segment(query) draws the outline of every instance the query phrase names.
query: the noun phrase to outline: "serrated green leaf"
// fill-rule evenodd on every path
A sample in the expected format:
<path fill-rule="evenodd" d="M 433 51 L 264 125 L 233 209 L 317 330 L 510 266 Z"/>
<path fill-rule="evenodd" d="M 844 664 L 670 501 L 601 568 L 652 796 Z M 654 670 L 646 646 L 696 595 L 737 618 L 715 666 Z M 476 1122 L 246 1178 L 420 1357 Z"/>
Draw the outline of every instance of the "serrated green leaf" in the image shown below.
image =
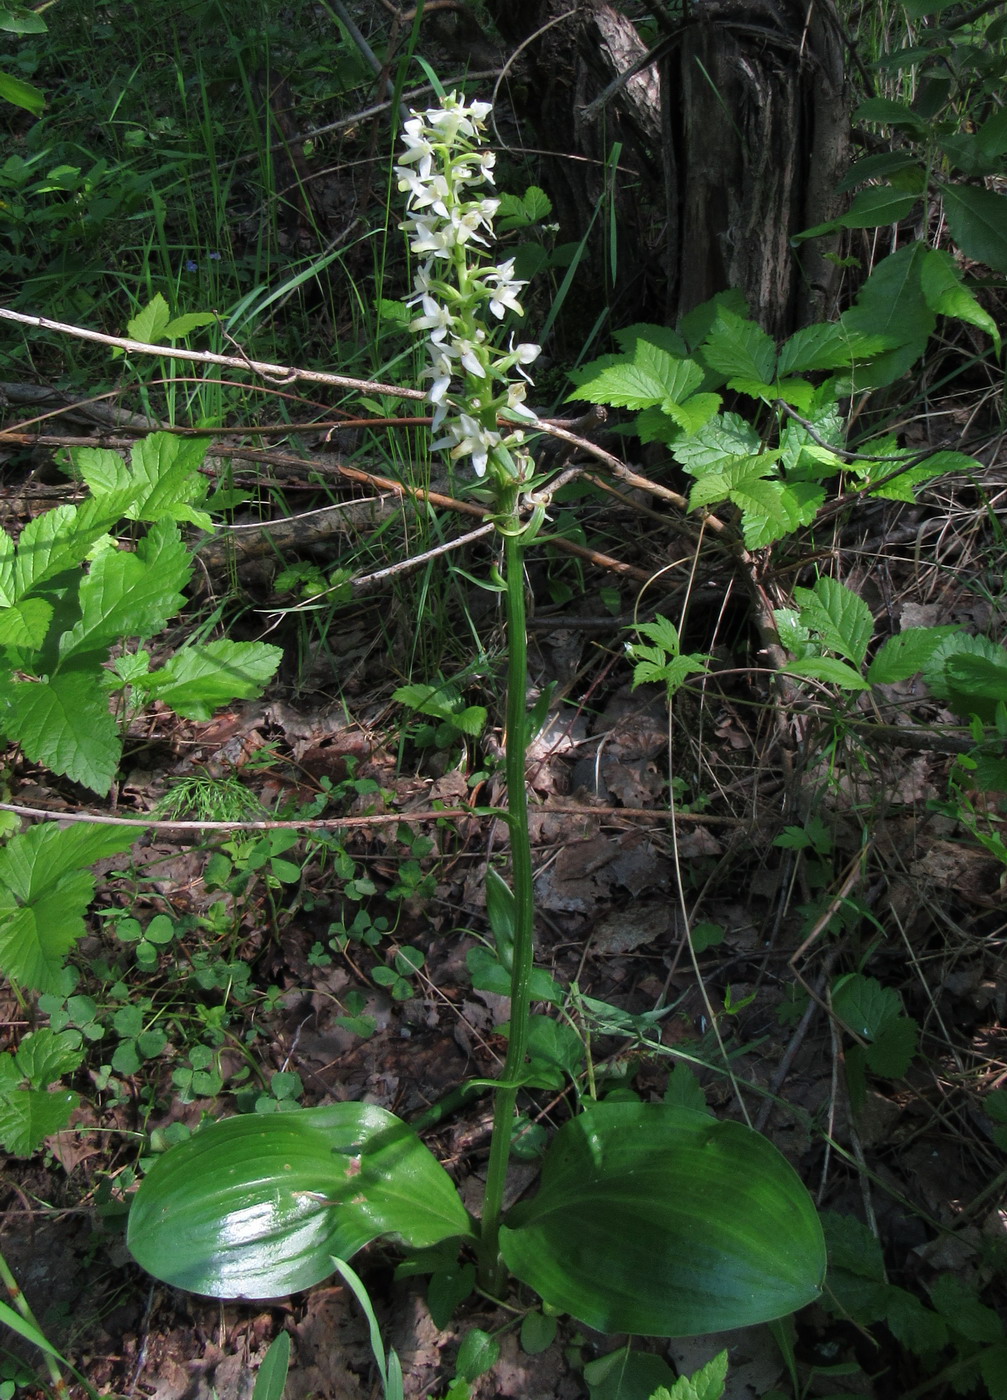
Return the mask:
<path fill-rule="evenodd" d="M 857 691 L 870 689 L 870 685 L 861 675 L 845 662 L 833 657 L 821 656 L 807 656 L 788 662 L 783 669 L 786 674 L 805 678 L 814 679 L 849 690 Z"/>
<path fill-rule="evenodd" d="M 666 1387 L 675 1383 L 675 1374 L 663 1357 L 624 1346 L 584 1365 L 583 1375 L 589 1390 L 590 1400 L 644 1400 L 663 1391 L 668 1394 Z"/>
<path fill-rule="evenodd" d="M 841 1270 L 875 1282 L 884 1283 L 886 1275 L 883 1252 L 877 1238 L 869 1228 L 854 1216 L 826 1210 L 820 1215 L 827 1246 L 830 1271 Z"/>
<path fill-rule="evenodd" d="M 677 656 L 680 651 L 680 640 L 678 630 L 670 620 L 659 613 L 652 622 L 637 623 L 635 630 L 640 634 L 646 637 L 670 656 Z"/>
<path fill-rule="evenodd" d="M 26 1089 L 16 1091 L 8 1095 L 0 1095 L 0 1141 L 7 1152 L 14 1156 L 27 1157 L 37 1151 L 47 1137 L 64 1129 L 79 1101 L 79 1095 L 63 1088 L 52 1092 Z"/>
<path fill-rule="evenodd" d="M 946 217 L 951 234 L 957 244 L 968 257 L 985 264 L 997 272 L 1007 272 L 1007 197 L 984 187 L 959 183 L 942 185 L 942 190 Z"/>
<path fill-rule="evenodd" d="M 727 1351 L 723 1351 L 713 1358 L 690 1377 L 679 1377 L 670 1388 L 661 1387 L 650 1400 L 720 1400 L 724 1393 L 729 1359 Z"/>
<path fill-rule="evenodd" d="M 161 670 L 149 674 L 144 683 L 151 697 L 161 699 L 183 717 L 196 720 L 208 720 L 217 708 L 235 699 L 247 699 L 258 695 L 273 676 L 282 658 L 281 649 L 262 643 L 238 643 L 222 640 L 197 647 L 185 648 L 177 652 Z"/>
<path fill-rule="evenodd" d="M 573 374 L 578 387 L 568 398 L 638 409 L 670 401 L 677 404 L 688 397 L 704 380 L 704 371 L 692 361 L 674 357 L 661 347 L 640 338 L 636 343 L 631 357 L 618 359 L 608 357 Z"/>
<path fill-rule="evenodd" d="M 971 1341 L 982 1343 L 997 1343 L 1004 1339 L 1004 1323 L 995 1311 L 981 1303 L 975 1293 L 953 1274 L 941 1274 L 930 1288 L 931 1297 L 935 1307 L 948 1321 L 953 1329 Z"/>
<path fill-rule="evenodd" d="M 834 1013 L 856 1034 L 870 1040 L 876 1039 L 886 1027 L 902 1015 L 902 999 L 894 988 L 884 986 L 875 979 L 859 974 L 850 974 L 837 980 L 832 991 L 831 1002 Z"/>
<path fill-rule="evenodd" d="M 171 318 L 168 305 L 162 294 L 158 291 L 149 303 L 127 322 L 126 333 L 127 338 L 144 343 L 158 344 Z"/>
<path fill-rule="evenodd" d="M 138 542 L 135 553 L 110 549 L 99 555 L 81 582 L 79 592 L 81 618 L 60 641 L 60 667 L 83 654 L 105 650 L 114 642 L 128 636 L 149 637 L 162 630 L 184 605 L 184 589 L 192 573 L 193 561 L 174 522 L 162 519 L 153 525 L 146 536 Z"/>
<path fill-rule="evenodd" d="M 888 185 L 873 185 L 858 192 L 854 198 L 848 211 L 837 217 L 800 233 L 798 239 L 820 236 L 844 228 L 855 229 L 876 228 L 898 223 L 909 214 L 918 203 L 920 196 L 916 193 L 905 193 Z"/>
<path fill-rule="evenodd" d="M 729 499 L 742 506 L 742 501 L 735 498 L 740 494 L 742 498 L 753 497 L 757 500 L 760 487 L 767 486 L 774 488 L 765 498 L 767 508 L 764 513 L 769 514 L 772 501 L 778 499 L 781 483 L 764 481 L 774 470 L 778 453 L 771 452 L 742 457 L 738 456 L 721 458 L 716 468 L 699 476 L 690 491 L 689 509 L 693 510 Z"/>
<path fill-rule="evenodd" d="M 10 838 L 0 849 L 0 888 L 6 888 L 22 903 L 30 902 L 50 888 L 66 874 L 77 874 L 81 868 L 129 849 L 142 833 L 142 826 L 119 827 L 78 822 L 64 828 L 47 821 Z M 86 903 L 78 912 L 83 913 Z"/>
<path fill-rule="evenodd" d="M 6 608 L 12 606 L 15 601 L 15 546 L 12 537 L 0 527 L 0 606 Z"/>
<path fill-rule="evenodd" d="M 945 249 L 927 248 L 921 272 L 921 289 L 931 311 L 977 326 L 991 336 L 999 355 L 1002 343 L 999 329 L 993 317 L 979 305 L 975 294 L 962 283 L 963 272 Z"/>
<path fill-rule="evenodd" d="M 133 483 L 132 473 L 121 454 L 108 449 L 81 447 L 73 450 L 71 454 L 71 469 L 74 476 L 83 480 L 95 496 L 131 490 Z"/>
<path fill-rule="evenodd" d="M 777 357 L 775 342 L 758 325 L 722 307 L 719 311 L 711 333 L 703 344 L 701 351 L 703 361 L 723 375 L 770 384 L 775 380 Z"/>
<path fill-rule="evenodd" d="M 872 661 L 867 672 L 867 679 L 873 684 L 891 684 L 908 679 L 925 670 L 936 648 L 943 639 L 959 630 L 952 625 L 932 628 L 910 628 L 887 639 Z"/>
<path fill-rule="evenodd" d="M 115 492 L 106 497 L 90 498 L 78 507 L 67 505 L 58 507 L 34 518 L 23 530 L 18 545 L 15 563 L 14 595 L 19 599 L 46 580 L 80 564 L 94 544 L 115 524 L 123 518 L 131 503 L 131 492 Z"/>
<path fill-rule="evenodd" d="M 54 612 L 53 605 L 43 599 L 29 597 L 0 612 L 0 645 L 35 650 L 41 648 L 47 634 Z"/>
<path fill-rule="evenodd" d="M 722 400 L 720 395 L 712 393 L 696 393 L 683 402 L 673 402 L 667 399 L 660 407 L 660 412 L 678 427 L 690 435 L 699 432 L 712 418 L 720 408 Z M 659 435 L 648 440 L 667 440 Z M 655 410 L 645 410 L 646 414 Z"/>
<path fill-rule="evenodd" d="M 887 338 L 894 348 L 880 355 L 869 364 L 856 369 L 851 381 L 858 387 L 880 387 L 891 382 L 908 369 L 923 352 L 936 324 L 935 316 L 928 306 L 922 290 L 921 279 L 927 249 L 921 241 L 915 240 L 878 264 L 860 291 L 855 305 L 842 316 L 841 323 L 854 333 L 869 337 L 879 336 Z"/>
<path fill-rule="evenodd" d="M 823 576 L 817 580 L 812 589 L 795 588 L 794 595 L 801 607 L 801 621 L 821 637 L 823 645 L 845 657 L 857 668 L 863 664 L 874 629 L 874 621 L 870 609 L 861 597 L 834 578 Z"/>
<path fill-rule="evenodd" d="M 137 486 L 138 501 L 133 513 L 136 519 L 155 521 L 166 515 L 173 516 L 178 505 L 202 500 L 208 489 L 208 483 L 199 474 L 210 442 L 205 438 L 185 438 L 169 433 L 153 433 L 134 444 L 131 456 L 132 473 Z"/>
<path fill-rule="evenodd" d="M 888 1286 L 884 1316 L 892 1333 L 901 1343 L 918 1356 L 925 1356 L 942 1350 L 948 1343 L 948 1330 L 942 1319 L 924 1305 L 916 1296 L 897 1286 Z"/>
<path fill-rule="evenodd" d="M 0 723 L 9 738 L 20 744 L 29 758 L 82 784 L 102 796 L 109 791 L 121 757 L 122 740 L 96 673 L 68 672 L 34 682 L 16 682 L 8 687 L 6 710 L 0 710 Z"/>
<path fill-rule="evenodd" d="M 874 97 L 866 100 L 856 109 L 853 120 L 893 126 L 897 129 L 906 130 L 917 136 L 925 136 L 928 132 L 927 123 L 915 112 L 905 104 L 891 99 Z"/>
<path fill-rule="evenodd" d="M 919 1026 L 911 1017 L 899 1016 L 883 1026 L 865 1052 L 867 1064 L 873 1073 L 886 1078 L 900 1078 L 904 1077 L 917 1050 L 919 1039 Z"/>
<path fill-rule="evenodd" d="M 488 718 L 488 712 L 486 708 L 481 706 L 470 706 L 453 713 L 450 718 L 450 723 L 461 732 L 471 737 L 475 737 L 482 733 Z"/>
<path fill-rule="evenodd" d="M 689 349 L 682 337 L 671 328 L 651 323 L 636 323 L 630 326 L 614 332 L 614 338 L 624 354 L 631 356 L 638 342 L 642 340 L 666 351 L 674 357 L 684 359 L 689 356 Z"/>
<path fill-rule="evenodd" d="M 750 458 L 759 454 L 760 439 L 752 426 L 738 414 L 726 413 L 709 422 L 692 438 L 684 442 L 675 442 L 672 455 L 689 474 L 697 476 L 716 469 L 723 460 L 734 458 Z"/>
<path fill-rule="evenodd" d="M 979 1369 L 989 1392 L 990 1400 L 1007 1400 L 1007 1344 L 1001 1343 L 985 1349 L 979 1356 Z"/>
<path fill-rule="evenodd" d="M 57 1032 L 48 1027 L 43 1027 L 23 1038 L 14 1058 L 17 1070 L 33 1089 L 42 1090 L 79 1067 L 84 1058 L 81 1033 L 75 1029 Z"/>
<path fill-rule="evenodd" d="M 217 316 L 211 312 L 195 312 L 184 314 L 173 319 L 164 327 L 162 332 L 164 339 L 173 340 L 187 336 L 194 330 L 217 322 Z"/>

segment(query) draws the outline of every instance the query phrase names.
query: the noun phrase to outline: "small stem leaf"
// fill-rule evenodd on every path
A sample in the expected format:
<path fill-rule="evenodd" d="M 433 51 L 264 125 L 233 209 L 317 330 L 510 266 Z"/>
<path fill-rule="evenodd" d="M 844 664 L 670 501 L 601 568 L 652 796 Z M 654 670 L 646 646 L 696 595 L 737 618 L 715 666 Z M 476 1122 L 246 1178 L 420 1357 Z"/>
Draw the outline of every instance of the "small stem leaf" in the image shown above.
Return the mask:
<path fill-rule="evenodd" d="M 257 1373 L 251 1400 L 282 1400 L 287 1378 L 291 1346 L 289 1332 L 280 1332 L 271 1343 L 260 1365 Z"/>
<path fill-rule="evenodd" d="M 791 1166 L 765 1138 L 738 1123 L 713 1121 L 706 1113 L 660 1104 L 604 1103 L 568 1122 L 558 1133 L 546 1157 L 538 1196 L 511 1211 L 501 1232 L 501 1251 L 511 1271 L 550 1304 L 601 1332 L 683 1337 L 744 1326 L 786 1315 L 818 1297 L 825 1268 L 825 1241 L 811 1199 Z"/>

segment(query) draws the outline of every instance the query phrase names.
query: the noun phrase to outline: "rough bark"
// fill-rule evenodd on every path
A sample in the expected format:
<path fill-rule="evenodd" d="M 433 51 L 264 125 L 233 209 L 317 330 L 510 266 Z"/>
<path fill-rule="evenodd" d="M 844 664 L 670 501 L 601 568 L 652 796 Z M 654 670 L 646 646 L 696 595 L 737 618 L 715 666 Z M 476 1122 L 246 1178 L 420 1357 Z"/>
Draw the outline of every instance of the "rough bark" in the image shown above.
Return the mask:
<path fill-rule="evenodd" d="M 526 44 L 514 66 L 524 81 L 517 114 L 533 125 L 535 142 L 547 152 L 541 180 L 554 200 L 566 238 L 579 236 L 603 197 L 604 165 L 616 140 L 623 146 L 614 201 L 623 267 L 615 289 L 600 283 L 590 290 L 620 296 L 619 320 L 642 316 L 674 323 L 682 313 L 731 285 L 741 289 L 758 319 L 777 336 L 828 313 L 835 271 L 816 246 L 791 247 L 793 235 L 833 215 L 835 182 L 846 166 L 850 95 L 844 72 L 845 43 L 833 0 L 697 0 L 651 51 L 652 63 L 634 71 L 648 56 L 633 24 L 610 0 L 488 0 L 498 27 L 509 44 Z M 585 269 L 601 279 L 600 257 Z"/>

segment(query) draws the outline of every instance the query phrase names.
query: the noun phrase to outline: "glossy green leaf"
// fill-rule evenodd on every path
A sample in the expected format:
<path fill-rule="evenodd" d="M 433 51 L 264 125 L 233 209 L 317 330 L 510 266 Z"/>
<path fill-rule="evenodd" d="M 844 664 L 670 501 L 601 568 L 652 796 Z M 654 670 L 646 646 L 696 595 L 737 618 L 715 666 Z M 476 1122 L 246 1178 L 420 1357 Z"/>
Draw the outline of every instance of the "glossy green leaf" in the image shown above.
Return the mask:
<path fill-rule="evenodd" d="M 661 1104 L 603 1103 L 565 1124 L 545 1158 L 541 1187 L 534 1199 L 511 1210 L 501 1233 L 501 1249 L 508 1268 L 547 1302 L 599 1331 L 682 1337 L 749 1325 L 785 1315 L 818 1297 L 825 1268 L 825 1244 L 812 1201 L 793 1169 L 765 1138 L 738 1123 L 713 1121 L 708 1114 Z"/>
<path fill-rule="evenodd" d="M 405 1123 L 372 1104 L 343 1103 L 286 1114 L 237 1117 L 214 1123 L 159 1158 L 138 1190 L 131 1207 L 127 1243 L 136 1260 L 154 1276 L 177 1287 L 216 1297 L 272 1297 L 309 1287 L 333 1273 L 332 1257 L 349 1258 L 375 1237 L 391 1234 L 420 1249 L 447 1238 L 471 1235 L 471 1223 L 446 1172 Z"/>

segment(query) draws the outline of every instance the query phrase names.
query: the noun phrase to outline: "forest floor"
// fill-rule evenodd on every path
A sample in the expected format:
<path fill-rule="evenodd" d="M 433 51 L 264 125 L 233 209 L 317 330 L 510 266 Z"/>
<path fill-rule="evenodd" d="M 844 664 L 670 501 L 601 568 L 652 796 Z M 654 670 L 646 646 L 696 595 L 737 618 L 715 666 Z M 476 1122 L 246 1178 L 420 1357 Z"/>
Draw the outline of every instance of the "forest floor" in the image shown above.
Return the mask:
<path fill-rule="evenodd" d="M 936 1275 L 953 1273 L 991 1309 L 1006 1310 L 1004 1163 L 980 1100 L 1007 1077 L 1004 872 L 947 810 L 948 770 L 969 736 L 942 744 L 933 734 L 953 719 L 907 681 L 876 711 L 816 701 L 799 710 L 781 706 L 727 579 L 704 562 L 686 624 L 687 644 L 714 651 L 718 669 L 669 707 L 657 688 L 631 689 L 623 617 L 611 618 L 605 571 L 586 568 L 581 588 L 558 606 L 549 595 L 549 560 L 532 558 L 532 688 L 556 682 L 558 701 L 528 761 L 537 876 L 538 960 L 572 995 L 566 1006 L 594 1061 L 647 1097 L 666 1093 L 672 1066 L 689 1066 L 717 1114 L 749 1113 L 797 1168 L 822 1207 L 864 1219 L 885 1246 L 890 1281 L 922 1294 Z M 4 1251 L 49 1337 L 101 1393 L 165 1400 L 249 1397 L 264 1350 L 282 1328 L 293 1340 L 288 1400 L 352 1400 L 377 1393 L 365 1319 L 339 1285 L 267 1304 L 217 1304 L 151 1282 L 130 1260 L 122 1235 L 129 1188 L 147 1144 L 260 1099 L 298 1098 L 306 1105 L 363 1097 L 411 1120 L 468 1079 L 500 1072 L 505 999 L 474 988 L 465 957 L 486 932 L 484 871 L 506 851 L 502 825 L 487 817 L 437 815 L 500 801 L 492 722 L 482 756 L 467 745 L 419 750 L 387 701 L 398 678 L 394 639 L 415 625 L 407 590 L 336 613 L 308 675 L 289 673 L 264 699 L 200 725 L 158 712 L 134 726 L 115 814 L 149 814 L 172 785 L 197 773 L 237 781 L 271 813 L 301 812 L 328 789 L 322 819 L 342 818 L 334 851 L 329 828 L 290 848 L 261 833 L 202 834 L 153 827 L 129 859 L 106 862 L 90 933 L 75 952 L 82 994 L 96 1007 L 78 1118 L 35 1159 L 4 1163 Z M 915 507 L 884 503 L 834 539 L 844 578 L 894 627 L 950 623 L 1003 637 L 1001 512 L 1007 497 L 1007 463 L 997 442 L 982 482 L 930 484 Z M 463 1330 L 501 1330 L 502 1358 L 473 1394 L 539 1400 L 588 1395 L 582 1366 L 620 1344 L 565 1322 L 548 1351 L 525 1356 L 510 1312 L 471 1299 L 448 1330 L 435 1329 L 416 1279 L 396 1279 L 394 1252 L 373 1246 L 360 1263 L 411 1397 L 443 1395 Z M 931 1379 L 885 1324 L 866 1327 L 813 1306 L 798 1317 L 794 1348 L 811 1396 L 858 1394 L 887 1400 Z M 829 987 L 847 971 L 865 971 L 895 992 L 921 1029 L 920 1050 L 903 1078 L 871 1077 L 853 1108 L 843 1061 L 853 1042 L 828 1012 Z M 729 1345 L 728 1400 L 787 1389 L 786 1364 L 766 1327 L 721 1338 L 639 1343 L 685 1373 Z M 175 940 L 143 974 L 132 971 L 133 997 L 172 1031 L 166 1048 L 131 1072 L 114 993 L 115 973 L 131 961 L 123 917 L 171 919 Z M 475 1100 L 427 1137 L 475 1207 L 490 1132 L 486 1101 Z M 624 563 L 651 574 L 676 559 L 674 538 L 624 501 L 604 521 Z M 10 801 L 51 811 L 97 809 L 86 794 L 18 761 Z M 372 974 L 404 946 L 423 951 L 423 967 L 405 984 L 378 986 Z M 529 1094 L 523 1112 L 548 1128 L 564 1119 L 566 1092 Z M 681 607 L 689 563 L 662 576 L 659 612 Z M 14 1033 L 26 1024 L 24 1006 L 4 995 L 1 1019 Z M 515 1162 L 513 1195 L 532 1188 L 535 1164 Z M 30 1391 L 29 1374 L 11 1355 L 7 1373 Z M 486 569 L 487 552 L 465 561 L 473 573 Z"/>

